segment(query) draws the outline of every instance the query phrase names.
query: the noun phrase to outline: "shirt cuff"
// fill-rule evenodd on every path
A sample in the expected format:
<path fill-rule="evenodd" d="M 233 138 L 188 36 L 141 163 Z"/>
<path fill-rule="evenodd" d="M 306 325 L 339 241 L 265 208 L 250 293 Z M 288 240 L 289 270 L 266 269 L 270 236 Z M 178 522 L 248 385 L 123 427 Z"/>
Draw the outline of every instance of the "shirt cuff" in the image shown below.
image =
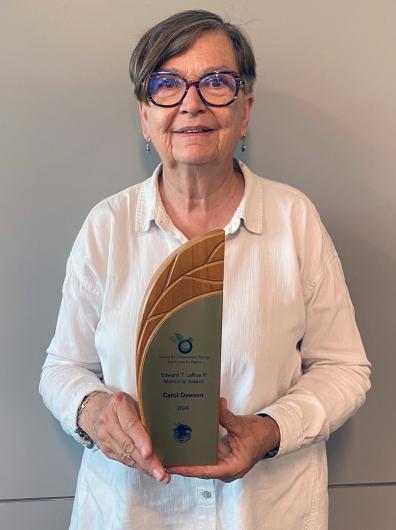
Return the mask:
<path fill-rule="evenodd" d="M 278 425 L 280 432 L 280 443 L 278 451 L 275 458 L 301 448 L 303 441 L 303 428 L 301 420 L 298 414 L 293 409 L 284 404 L 273 404 L 260 411 L 260 414 L 265 414 L 271 417 Z"/>

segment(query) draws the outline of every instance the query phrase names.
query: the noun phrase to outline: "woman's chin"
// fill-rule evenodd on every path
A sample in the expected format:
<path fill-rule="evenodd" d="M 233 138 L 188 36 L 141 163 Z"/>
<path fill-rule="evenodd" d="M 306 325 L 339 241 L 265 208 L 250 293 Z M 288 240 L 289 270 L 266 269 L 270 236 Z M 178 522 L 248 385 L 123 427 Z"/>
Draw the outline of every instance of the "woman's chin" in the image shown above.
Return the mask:
<path fill-rule="evenodd" d="M 218 159 L 217 153 L 212 150 L 214 149 L 193 149 L 189 148 L 189 149 L 173 151 L 173 155 L 175 162 L 182 164 L 198 165 L 202 165 L 214 162 Z"/>

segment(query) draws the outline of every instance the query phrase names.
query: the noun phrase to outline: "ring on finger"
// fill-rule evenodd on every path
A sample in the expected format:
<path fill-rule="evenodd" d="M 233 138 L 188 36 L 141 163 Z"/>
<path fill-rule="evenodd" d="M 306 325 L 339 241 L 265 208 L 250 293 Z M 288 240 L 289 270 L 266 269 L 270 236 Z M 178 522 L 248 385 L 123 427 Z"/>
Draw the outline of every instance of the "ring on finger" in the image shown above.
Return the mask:
<path fill-rule="evenodd" d="M 132 454 L 126 453 L 123 454 L 123 459 L 127 464 L 128 466 L 133 467 L 135 466 L 136 462 L 131 455 Z"/>

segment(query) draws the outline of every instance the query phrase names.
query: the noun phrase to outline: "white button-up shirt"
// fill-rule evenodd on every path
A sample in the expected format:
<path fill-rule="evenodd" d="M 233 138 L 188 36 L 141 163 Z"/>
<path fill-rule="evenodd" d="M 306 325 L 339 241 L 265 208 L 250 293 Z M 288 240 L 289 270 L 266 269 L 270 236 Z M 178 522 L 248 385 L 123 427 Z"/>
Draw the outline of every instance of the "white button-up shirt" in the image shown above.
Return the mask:
<path fill-rule="evenodd" d="M 227 399 L 230 410 L 237 414 L 267 413 L 277 421 L 281 434 L 281 443 L 277 457 L 258 462 L 245 477 L 231 483 L 173 476 L 170 485 L 159 484 L 153 479 L 106 457 L 100 450 L 85 450 L 80 470 L 70 530 L 301 530 L 323 530 L 327 528 L 327 470 L 325 440 L 363 404 L 369 385 L 369 366 L 355 322 L 354 313 L 337 253 L 314 206 L 303 193 L 287 185 L 256 176 L 240 162 L 245 182 L 244 196 L 232 219 L 226 227 L 221 382 L 221 395 Z M 135 371 L 136 332 L 139 309 L 148 283 L 163 260 L 187 239 L 173 224 L 162 205 L 158 189 L 159 167 L 149 179 L 102 201 L 90 212 L 74 244 L 68 262 L 58 323 L 43 369 L 40 390 L 47 406 L 60 421 L 65 431 L 81 441 L 75 433 L 77 409 L 84 396 L 94 390 L 123 391 L 137 398 Z"/>

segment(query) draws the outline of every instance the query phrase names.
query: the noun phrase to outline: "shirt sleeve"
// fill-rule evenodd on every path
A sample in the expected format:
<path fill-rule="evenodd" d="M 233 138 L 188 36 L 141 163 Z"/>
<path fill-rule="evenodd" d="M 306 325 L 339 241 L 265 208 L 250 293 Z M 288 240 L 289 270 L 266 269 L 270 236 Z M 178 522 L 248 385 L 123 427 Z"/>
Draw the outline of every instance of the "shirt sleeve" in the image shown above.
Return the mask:
<path fill-rule="evenodd" d="M 335 431 L 361 407 L 365 400 L 365 395 L 369 388 L 370 364 L 367 359 L 358 329 L 356 325 L 354 308 L 351 301 L 338 255 L 315 210 L 311 225 L 307 230 L 302 273 L 306 320 L 305 331 L 300 349 L 302 374 L 297 383 L 283 396 L 260 412 L 266 413 L 278 423 L 281 435 L 281 441 L 278 454 L 279 456 L 327 439 L 331 432 Z"/>
<path fill-rule="evenodd" d="M 66 275 L 62 290 L 62 299 L 57 322 L 55 334 L 47 350 L 47 357 L 43 366 L 40 382 L 39 390 L 47 407 L 60 422 L 65 432 L 72 436 L 83 445 L 87 445 L 75 431 L 77 411 L 84 397 L 94 391 L 112 392 L 103 382 L 101 364 L 95 346 L 95 332 L 100 319 L 103 295 L 103 283 L 100 277 L 101 266 L 103 255 L 98 246 L 88 220 L 83 226 L 75 242 L 66 266 Z"/>

